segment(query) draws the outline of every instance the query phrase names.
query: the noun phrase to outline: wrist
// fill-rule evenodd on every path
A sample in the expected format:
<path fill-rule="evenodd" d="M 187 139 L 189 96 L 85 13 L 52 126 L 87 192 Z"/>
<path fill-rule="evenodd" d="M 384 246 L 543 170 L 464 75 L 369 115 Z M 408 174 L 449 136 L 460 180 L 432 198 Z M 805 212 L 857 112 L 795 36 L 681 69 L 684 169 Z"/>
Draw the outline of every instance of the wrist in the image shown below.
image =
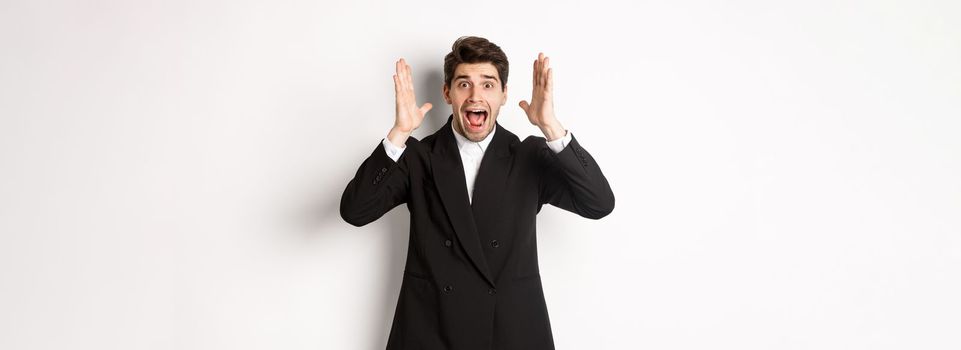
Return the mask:
<path fill-rule="evenodd" d="M 395 127 L 390 130 L 387 136 L 387 140 L 399 148 L 405 148 L 406 141 L 411 134 L 411 131 L 404 131 L 399 128 Z"/>
<path fill-rule="evenodd" d="M 562 125 L 558 122 L 554 122 L 552 123 L 548 123 L 544 125 L 538 126 L 548 141 L 554 141 L 563 137 L 566 135 L 566 131 Z"/>

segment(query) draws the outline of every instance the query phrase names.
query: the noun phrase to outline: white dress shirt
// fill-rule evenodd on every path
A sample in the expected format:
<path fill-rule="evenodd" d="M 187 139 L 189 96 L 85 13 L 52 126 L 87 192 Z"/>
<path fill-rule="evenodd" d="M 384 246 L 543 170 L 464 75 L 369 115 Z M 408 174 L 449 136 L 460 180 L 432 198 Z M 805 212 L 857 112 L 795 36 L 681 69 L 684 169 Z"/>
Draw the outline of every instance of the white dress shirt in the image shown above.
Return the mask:
<path fill-rule="evenodd" d="M 476 177 L 484 155 L 496 131 L 496 125 L 485 139 L 478 142 L 474 142 L 461 135 L 455 130 L 452 130 L 454 134 L 460 154 L 465 174 L 466 186 L 468 192 L 469 200 L 472 201 L 473 190 Z M 547 142 L 548 147 L 556 153 L 560 153 L 569 143 L 572 138 L 571 133 L 565 130 L 565 136 L 559 139 Z M 382 143 L 388 156 L 396 162 L 404 152 L 406 145 L 402 148 L 395 145 L 390 142 L 385 138 Z"/>

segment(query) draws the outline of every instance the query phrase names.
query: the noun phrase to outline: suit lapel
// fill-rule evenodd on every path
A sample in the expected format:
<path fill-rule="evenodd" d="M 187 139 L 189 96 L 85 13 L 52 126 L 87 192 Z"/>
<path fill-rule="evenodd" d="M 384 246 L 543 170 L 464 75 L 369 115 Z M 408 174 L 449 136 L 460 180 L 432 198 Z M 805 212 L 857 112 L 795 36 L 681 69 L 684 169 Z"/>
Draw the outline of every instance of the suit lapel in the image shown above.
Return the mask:
<path fill-rule="evenodd" d="M 494 285 L 482 248 L 475 219 L 469 203 L 463 166 L 451 126 L 452 116 L 445 125 L 438 131 L 437 136 L 432 152 L 431 164 L 434 181 L 450 221 L 458 238 L 471 261 L 489 284 Z"/>

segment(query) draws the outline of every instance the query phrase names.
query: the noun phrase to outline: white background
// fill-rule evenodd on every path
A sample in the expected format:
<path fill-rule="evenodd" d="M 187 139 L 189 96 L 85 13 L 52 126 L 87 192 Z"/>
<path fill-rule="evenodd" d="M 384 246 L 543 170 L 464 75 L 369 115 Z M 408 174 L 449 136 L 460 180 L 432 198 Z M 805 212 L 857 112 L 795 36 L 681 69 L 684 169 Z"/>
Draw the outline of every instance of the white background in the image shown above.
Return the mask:
<path fill-rule="evenodd" d="M 459 35 L 481 35 L 499 44 L 512 60 L 508 101 L 498 121 L 521 137 L 536 133 L 516 103 L 530 97 L 530 65 L 539 50 L 549 54 L 554 69 L 558 117 L 598 160 L 618 197 L 614 214 L 595 222 L 549 206 L 539 217 L 539 253 L 557 349 L 961 349 L 961 23 L 961 5 L 955 1 L 687 1 L 614 3 L 601 1 L 490 2 L 310 1 L 1 1 L 0 14 L 0 349 L 383 349 L 389 330 L 407 247 L 407 211 L 403 206 L 362 229 L 344 223 L 337 212 L 341 193 L 358 166 L 386 134 L 393 121 L 393 61 L 405 56 L 413 67 L 420 101 L 436 105 L 417 138 L 435 131 L 451 112 L 440 96 L 443 56 Z"/>

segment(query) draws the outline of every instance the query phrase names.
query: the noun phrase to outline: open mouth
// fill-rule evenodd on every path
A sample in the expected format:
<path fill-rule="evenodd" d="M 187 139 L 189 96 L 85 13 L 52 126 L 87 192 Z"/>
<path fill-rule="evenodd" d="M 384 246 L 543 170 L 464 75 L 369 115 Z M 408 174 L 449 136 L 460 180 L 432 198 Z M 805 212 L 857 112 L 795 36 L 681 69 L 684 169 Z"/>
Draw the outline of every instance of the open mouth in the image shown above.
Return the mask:
<path fill-rule="evenodd" d="M 484 109 L 480 108 L 468 108 L 464 110 L 464 114 L 466 121 L 466 128 L 470 131 L 475 132 L 483 130 L 483 126 L 486 121 L 488 116 L 488 112 Z"/>

